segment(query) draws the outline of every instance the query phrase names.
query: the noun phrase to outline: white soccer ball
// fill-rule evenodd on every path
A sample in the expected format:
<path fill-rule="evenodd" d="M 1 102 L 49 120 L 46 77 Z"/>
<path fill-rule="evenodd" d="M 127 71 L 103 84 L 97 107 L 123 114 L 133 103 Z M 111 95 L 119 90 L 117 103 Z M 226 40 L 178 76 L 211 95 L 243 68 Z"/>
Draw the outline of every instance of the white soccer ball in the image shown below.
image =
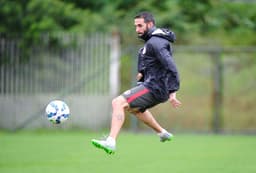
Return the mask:
<path fill-rule="evenodd" d="M 62 123 L 68 119 L 70 115 L 70 110 L 67 104 L 64 102 L 60 100 L 52 100 L 47 106 L 45 112 L 46 110 L 46 114 L 49 121 L 55 124 L 58 124 Z"/>

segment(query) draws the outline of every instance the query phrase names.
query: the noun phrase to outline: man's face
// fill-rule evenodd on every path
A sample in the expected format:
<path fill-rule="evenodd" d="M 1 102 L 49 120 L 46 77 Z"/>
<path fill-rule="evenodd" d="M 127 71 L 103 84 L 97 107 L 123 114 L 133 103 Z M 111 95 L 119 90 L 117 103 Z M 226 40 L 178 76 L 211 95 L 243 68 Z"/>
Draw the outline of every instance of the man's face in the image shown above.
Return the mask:
<path fill-rule="evenodd" d="M 136 30 L 136 34 L 137 32 L 138 36 L 141 36 L 146 32 L 152 27 L 152 22 L 146 23 L 145 23 L 143 18 L 136 18 L 134 19 L 134 23 Z"/>

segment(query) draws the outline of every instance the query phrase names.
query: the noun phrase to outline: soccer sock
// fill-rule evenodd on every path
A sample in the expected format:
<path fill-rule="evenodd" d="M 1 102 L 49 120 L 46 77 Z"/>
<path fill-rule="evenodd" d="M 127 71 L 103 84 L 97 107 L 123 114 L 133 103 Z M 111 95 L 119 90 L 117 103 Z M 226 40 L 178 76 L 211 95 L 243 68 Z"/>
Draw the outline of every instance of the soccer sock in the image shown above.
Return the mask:
<path fill-rule="evenodd" d="M 168 133 L 165 129 L 162 129 L 160 133 L 158 133 L 158 136 L 162 136 L 163 134 Z"/>
<path fill-rule="evenodd" d="M 115 139 L 109 136 L 107 139 L 107 141 L 114 145 L 116 144 L 116 143 Z"/>

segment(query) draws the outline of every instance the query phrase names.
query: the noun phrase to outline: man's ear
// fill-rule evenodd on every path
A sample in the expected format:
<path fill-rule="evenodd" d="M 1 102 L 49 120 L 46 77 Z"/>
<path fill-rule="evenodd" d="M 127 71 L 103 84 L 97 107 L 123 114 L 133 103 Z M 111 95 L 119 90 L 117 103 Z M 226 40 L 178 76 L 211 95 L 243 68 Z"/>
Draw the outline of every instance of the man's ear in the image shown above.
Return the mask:
<path fill-rule="evenodd" d="M 148 27 L 151 28 L 154 26 L 153 22 L 148 22 Z"/>

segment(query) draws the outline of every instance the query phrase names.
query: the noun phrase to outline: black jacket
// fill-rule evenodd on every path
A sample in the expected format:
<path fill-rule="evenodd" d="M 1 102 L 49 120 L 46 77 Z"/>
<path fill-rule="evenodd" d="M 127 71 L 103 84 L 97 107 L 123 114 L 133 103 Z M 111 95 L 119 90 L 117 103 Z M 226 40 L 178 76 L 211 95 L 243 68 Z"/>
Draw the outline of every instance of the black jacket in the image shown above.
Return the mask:
<path fill-rule="evenodd" d="M 174 42 L 175 38 L 174 33 L 166 29 L 161 29 L 153 28 L 141 37 L 145 42 L 144 47 L 140 49 L 138 57 L 138 72 L 143 74 L 142 84 L 152 92 L 156 99 L 162 102 L 166 101 L 169 97 L 169 94 L 174 92 L 178 90 L 180 84 L 178 72 L 174 60 L 172 56 L 172 50 L 171 46 L 169 42 Z"/>

